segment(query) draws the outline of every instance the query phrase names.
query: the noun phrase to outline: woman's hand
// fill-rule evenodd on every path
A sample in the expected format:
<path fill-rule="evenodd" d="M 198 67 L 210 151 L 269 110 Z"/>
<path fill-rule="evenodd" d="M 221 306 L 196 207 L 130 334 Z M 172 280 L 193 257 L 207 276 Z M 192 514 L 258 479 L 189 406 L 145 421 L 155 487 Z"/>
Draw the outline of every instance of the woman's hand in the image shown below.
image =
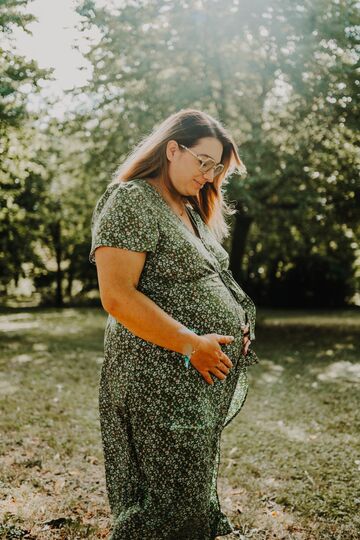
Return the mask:
<path fill-rule="evenodd" d="M 230 359 L 222 350 L 220 344 L 226 344 L 230 343 L 234 340 L 234 336 L 227 336 L 216 334 L 204 334 L 206 335 L 199 336 L 196 348 L 190 358 L 191 363 L 203 377 L 208 384 L 215 384 L 210 375 L 211 373 L 223 381 L 229 372 L 229 370 L 233 365 Z"/>
<path fill-rule="evenodd" d="M 251 343 L 251 341 L 249 335 L 249 324 L 244 325 L 246 326 L 242 326 L 242 330 L 244 331 L 243 342 L 243 348 L 242 353 L 246 356 L 248 349 Z"/>

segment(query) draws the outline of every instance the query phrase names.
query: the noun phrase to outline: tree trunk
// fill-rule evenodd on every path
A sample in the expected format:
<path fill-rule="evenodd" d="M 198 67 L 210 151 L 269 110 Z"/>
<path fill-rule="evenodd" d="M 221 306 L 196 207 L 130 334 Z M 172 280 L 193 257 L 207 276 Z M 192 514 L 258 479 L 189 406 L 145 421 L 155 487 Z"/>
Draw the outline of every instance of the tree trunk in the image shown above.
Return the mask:
<path fill-rule="evenodd" d="M 230 256 L 230 268 L 236 281 L 241 284 L 246 280 L 245 271 L 243 268 L 243 261 L 245 250 L 247 240 L 253 218 L 243 212 L 240 203 L 236 203 L 236 207 L 238 212 L 235 216 L 235 224 L 233 234 L 233 238 Z"/>
<path fill-rule="evenodd" d="M 61 230 L 61 220 L 59 219 L 54 223 L 53 230 L 53 237 L 57 268 L 56 273 L 56 286 L 55 303 L 57 307 L 63 307 L 62 276 L 62 271 L 61 267 L 62 255 Z"/>
<path fill-rule="evenodd" d="M 73 256 L 70 257 L 70 262 L 67 274 L 68 281 L 67 288 L 67 295 L 70 301 L 72 297 L 72 292 L 74 276 L 74 269 Z"/>

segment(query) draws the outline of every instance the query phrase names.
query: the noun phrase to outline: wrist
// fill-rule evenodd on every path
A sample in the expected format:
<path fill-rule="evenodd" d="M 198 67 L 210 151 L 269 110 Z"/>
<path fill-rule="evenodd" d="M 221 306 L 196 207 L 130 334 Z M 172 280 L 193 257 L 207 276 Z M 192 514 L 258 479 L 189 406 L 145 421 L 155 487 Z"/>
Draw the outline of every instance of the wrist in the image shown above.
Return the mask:
<path fill-rule="evenodd" d="M 196 332 L 186 327 L 182 327 L 179 331 L 183 336 L 182 350 L 181 352 L 184 356 L 191 357 L 192 353 L 193 355 L 199 347 L 201 342 L 201 337 L 195 333 Z"/>

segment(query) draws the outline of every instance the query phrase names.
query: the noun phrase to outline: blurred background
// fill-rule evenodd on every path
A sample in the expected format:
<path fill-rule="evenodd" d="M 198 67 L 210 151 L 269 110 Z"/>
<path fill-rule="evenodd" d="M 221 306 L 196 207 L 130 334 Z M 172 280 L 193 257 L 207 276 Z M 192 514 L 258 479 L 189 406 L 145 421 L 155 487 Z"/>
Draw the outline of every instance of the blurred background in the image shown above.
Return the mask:
<path fill-rule="evenodd" d="M 359 4 L 350 0 L 285 1 L 239 0 L 143 1 L 3 0 L 0 6 L 0 25 L 2 30 L 0 156 L 1 161 L 0 258 L 0 284 L 3 306 L 56 305 L 85 305 L 97 301 L 96 268 L 88 262 L 91 211 L 118 166 L 137 142 L 171 113 L 185 107 L 199 108 L 217 117 L 233 135 L 248 171 L 246 178 L 231 177 L 227 198 L 235 203 L 239 213 L 232 217 L 232 236 L 225 241 L 235 277 L 260 306 L 283 307 L 339 307 L 359 305 L 360 255 L 359 241 L 360 203 L 358 127 L 359 109 Z"/>
<path fill-rule="evenodd" d="M 0 400 L 1 422 L 0 459 L 0 539 L 50 540 L 106 539 L 110 533 L 111 517 L 107 503 L 98 411 L 98 383 L 102 366 L 105 314 L 99 299 L 95 266 L 88 261 L 91 239 L 90 222 L 94 205 L 133 146 L 172 113 L 186 107 L 197 108 L 216 116 L 233 135 L 249 174 L 245 177 L 231 176 L 226 195 L 238 210 L 224 245 L 230 255 L 232 273 L 257 305 L 255 350 L 261 362 L 249 370 L 249 394 L 240 415 L 224 430 L 218 485 L 222 508 L 240 532 L 237 540 L 358 540 L 360 527 L 359 456 L 360 230 L 359 131 L 360 3 L 353 0 L 86 0 L 0 0 L 1 55 L 0 64 Z"/>

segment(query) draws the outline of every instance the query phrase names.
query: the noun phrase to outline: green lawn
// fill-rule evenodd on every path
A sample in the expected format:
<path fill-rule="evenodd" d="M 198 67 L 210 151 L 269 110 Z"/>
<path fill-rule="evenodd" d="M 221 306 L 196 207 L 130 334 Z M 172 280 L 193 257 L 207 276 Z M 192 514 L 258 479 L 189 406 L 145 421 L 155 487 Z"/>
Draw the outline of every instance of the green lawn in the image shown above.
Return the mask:
<path fill-rule="evenodd" d="M 223 432 L 222 455 L 219 476 L 219 490 L 224 510 L 248 539 L 358 540 L 360 491 L 359 408 L 360 366 L 359 362 L 360 314 L 353 310 L 332 312 L 301 312 L 259 310 L 256 338 L 253 345 L 262 363 L 249 368 L 250 388 L 246 402 L 241 412 Z M 110 522 L 105 488 L 97 406 L 98 382 L 102 360 L 103 332 L 106 315 L 99 309 L 41 310 L 3 311 L 0 316 L 2 438 L 1 443 L 1 538 L 72 539 L 108 537 Z"/>

